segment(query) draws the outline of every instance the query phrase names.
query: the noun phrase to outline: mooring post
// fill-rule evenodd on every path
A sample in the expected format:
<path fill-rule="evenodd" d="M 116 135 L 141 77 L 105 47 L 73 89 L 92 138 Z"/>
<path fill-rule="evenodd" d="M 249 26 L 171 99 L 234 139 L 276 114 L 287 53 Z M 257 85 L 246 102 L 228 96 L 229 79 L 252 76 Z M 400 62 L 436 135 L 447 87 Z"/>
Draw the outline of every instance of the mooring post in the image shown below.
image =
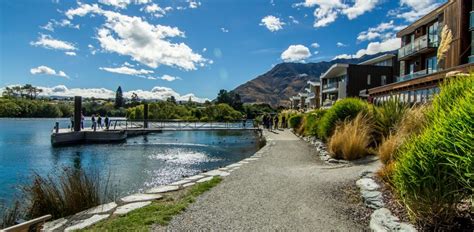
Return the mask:
<path fill-rule="evenodd" d="M 81 130 L 82 120 L 82 111 L 81 113 L 82 107 L 82 97 L 80 96 L 75 96 L 74 99 L 74 131 L 77 132 Z"/>
<path fill-rule="evenodd" d="M 144 103 L 144 127 L 145 129 L 148 128 L 148 103 Z"/>

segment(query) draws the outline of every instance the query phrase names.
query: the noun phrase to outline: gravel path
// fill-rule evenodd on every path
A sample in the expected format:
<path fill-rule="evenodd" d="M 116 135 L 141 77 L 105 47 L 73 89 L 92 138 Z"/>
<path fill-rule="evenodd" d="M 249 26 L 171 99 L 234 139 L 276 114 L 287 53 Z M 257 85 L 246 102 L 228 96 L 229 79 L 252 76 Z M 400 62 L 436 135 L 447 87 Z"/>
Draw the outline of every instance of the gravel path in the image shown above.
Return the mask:
<path fill-rule="evenodd" d="M 323 163 L 318 157 L 312 147 L 288 131 L 278 131 L 278 134 L 272 133 L 266 133 L 267 145 L 261 150 L 262 156 L 259 160 L 243 165 L 240 169 L 235 171 L 220 184 L 210 191 L 205 193 L 182 214 L 175 217 L 166 230 L 178 231 L 215 230 L 219 231 L 228 230 L 238 231 L 257 230 L 290 230 L 323 231 L 356 231 L 367 230 L 367 226 L 350 220 L 351 216 L 346 213 L 349 206 L 346 195 L 336 191 L 349 182 L 354 181 L 362 171 L 375 168 L 377 163 L 362 165 L 331 166 Z"/>

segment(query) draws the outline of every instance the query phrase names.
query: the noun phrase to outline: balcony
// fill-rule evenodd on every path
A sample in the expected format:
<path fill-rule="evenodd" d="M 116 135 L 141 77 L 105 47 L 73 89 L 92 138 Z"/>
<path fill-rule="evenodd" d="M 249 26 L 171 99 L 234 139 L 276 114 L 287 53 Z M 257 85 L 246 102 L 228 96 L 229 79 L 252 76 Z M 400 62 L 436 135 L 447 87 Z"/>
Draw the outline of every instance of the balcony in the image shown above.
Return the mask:
<path fill-rule="evenodd" d="M 337 92 L 338 90 L 338 82 L 331 82 L 333 83 L 325 84 L 322 86 L 322 92 L 324 93 L 333 92 Z"/>
<path fill-rule="evenodd" d="M 398 77 L 397 80 L 397 82 L 400 82 L 409 80 L 424 76 L 428 74 L 428 70 L 426 69 L 424 70 L 423 70 L 406 75 Z"/>
<path fill-rule="evenodd" d="M 404 59 L 402 58 L 407 58 L 418 53 L 424 50 L 428 50 L 430 48 L 434 48 L 438 46 L 438 42 L 432 42 L 430 43 L 428 39 L 428 35 L 424 35 L 413 42 L 409 44 L 404 46 L 398 50 L 398 54 L 399 60 Z"/>
<path fill-rule="evenodd" d="M 469 26 L 470 30 L 474 30 L 474 11 L 471 11 L 470 14 L 470 28 Z"/>

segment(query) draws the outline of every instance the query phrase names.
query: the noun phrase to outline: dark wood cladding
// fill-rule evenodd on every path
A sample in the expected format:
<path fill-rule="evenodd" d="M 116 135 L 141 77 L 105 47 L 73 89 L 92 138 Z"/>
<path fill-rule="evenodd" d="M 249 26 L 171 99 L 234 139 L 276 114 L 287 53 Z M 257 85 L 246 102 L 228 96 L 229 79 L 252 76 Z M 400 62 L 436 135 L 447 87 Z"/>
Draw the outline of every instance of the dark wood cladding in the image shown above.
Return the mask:
<path fill-rule="evenodd" d="M 382 76 L 386 76 L 386 84 L 393 82 L 393 68 L 388 66 L 359 65 L 349 65 L 347 72 L 348 75 L 346 87 L 346 93 L 348 97 L 359 96 L 360 91 L 368 89 L 377 87 L 382 85 Z M 370 85 L 368 85 L 367 80 L 369 74 L 371 77 Z"/>
<path fill-rule="evenodd" d="M 474 72 L 474 64 L 467 64 L 455 67 L 422 77 L 402 82 L 398 82 L 375 88 L 369 90 L 369 95 L 372 97 L 387 94 L 394 92 L 399 92 L 409 90 L 414 90 L 434 86 L 438 85 L 440 81 L 446 78 L 446 75 L 450 72 L 454 72 L 456 71 L 464 73 L 470 73 Z"/>

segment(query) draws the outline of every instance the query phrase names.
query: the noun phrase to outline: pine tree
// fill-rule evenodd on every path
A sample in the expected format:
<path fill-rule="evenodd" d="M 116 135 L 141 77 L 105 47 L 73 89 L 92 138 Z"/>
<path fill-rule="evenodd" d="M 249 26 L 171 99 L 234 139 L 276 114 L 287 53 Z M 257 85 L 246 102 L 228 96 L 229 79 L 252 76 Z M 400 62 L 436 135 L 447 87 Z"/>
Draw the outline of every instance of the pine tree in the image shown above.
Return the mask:
<path fill-rule="evenodd" d="M 123 107 L 124 103 L 123 97 L 123 93 L 121 87 L 122 86 L 119 86 L 116 92 L 115 101 L 115 106 L 116 108 Z"/>

